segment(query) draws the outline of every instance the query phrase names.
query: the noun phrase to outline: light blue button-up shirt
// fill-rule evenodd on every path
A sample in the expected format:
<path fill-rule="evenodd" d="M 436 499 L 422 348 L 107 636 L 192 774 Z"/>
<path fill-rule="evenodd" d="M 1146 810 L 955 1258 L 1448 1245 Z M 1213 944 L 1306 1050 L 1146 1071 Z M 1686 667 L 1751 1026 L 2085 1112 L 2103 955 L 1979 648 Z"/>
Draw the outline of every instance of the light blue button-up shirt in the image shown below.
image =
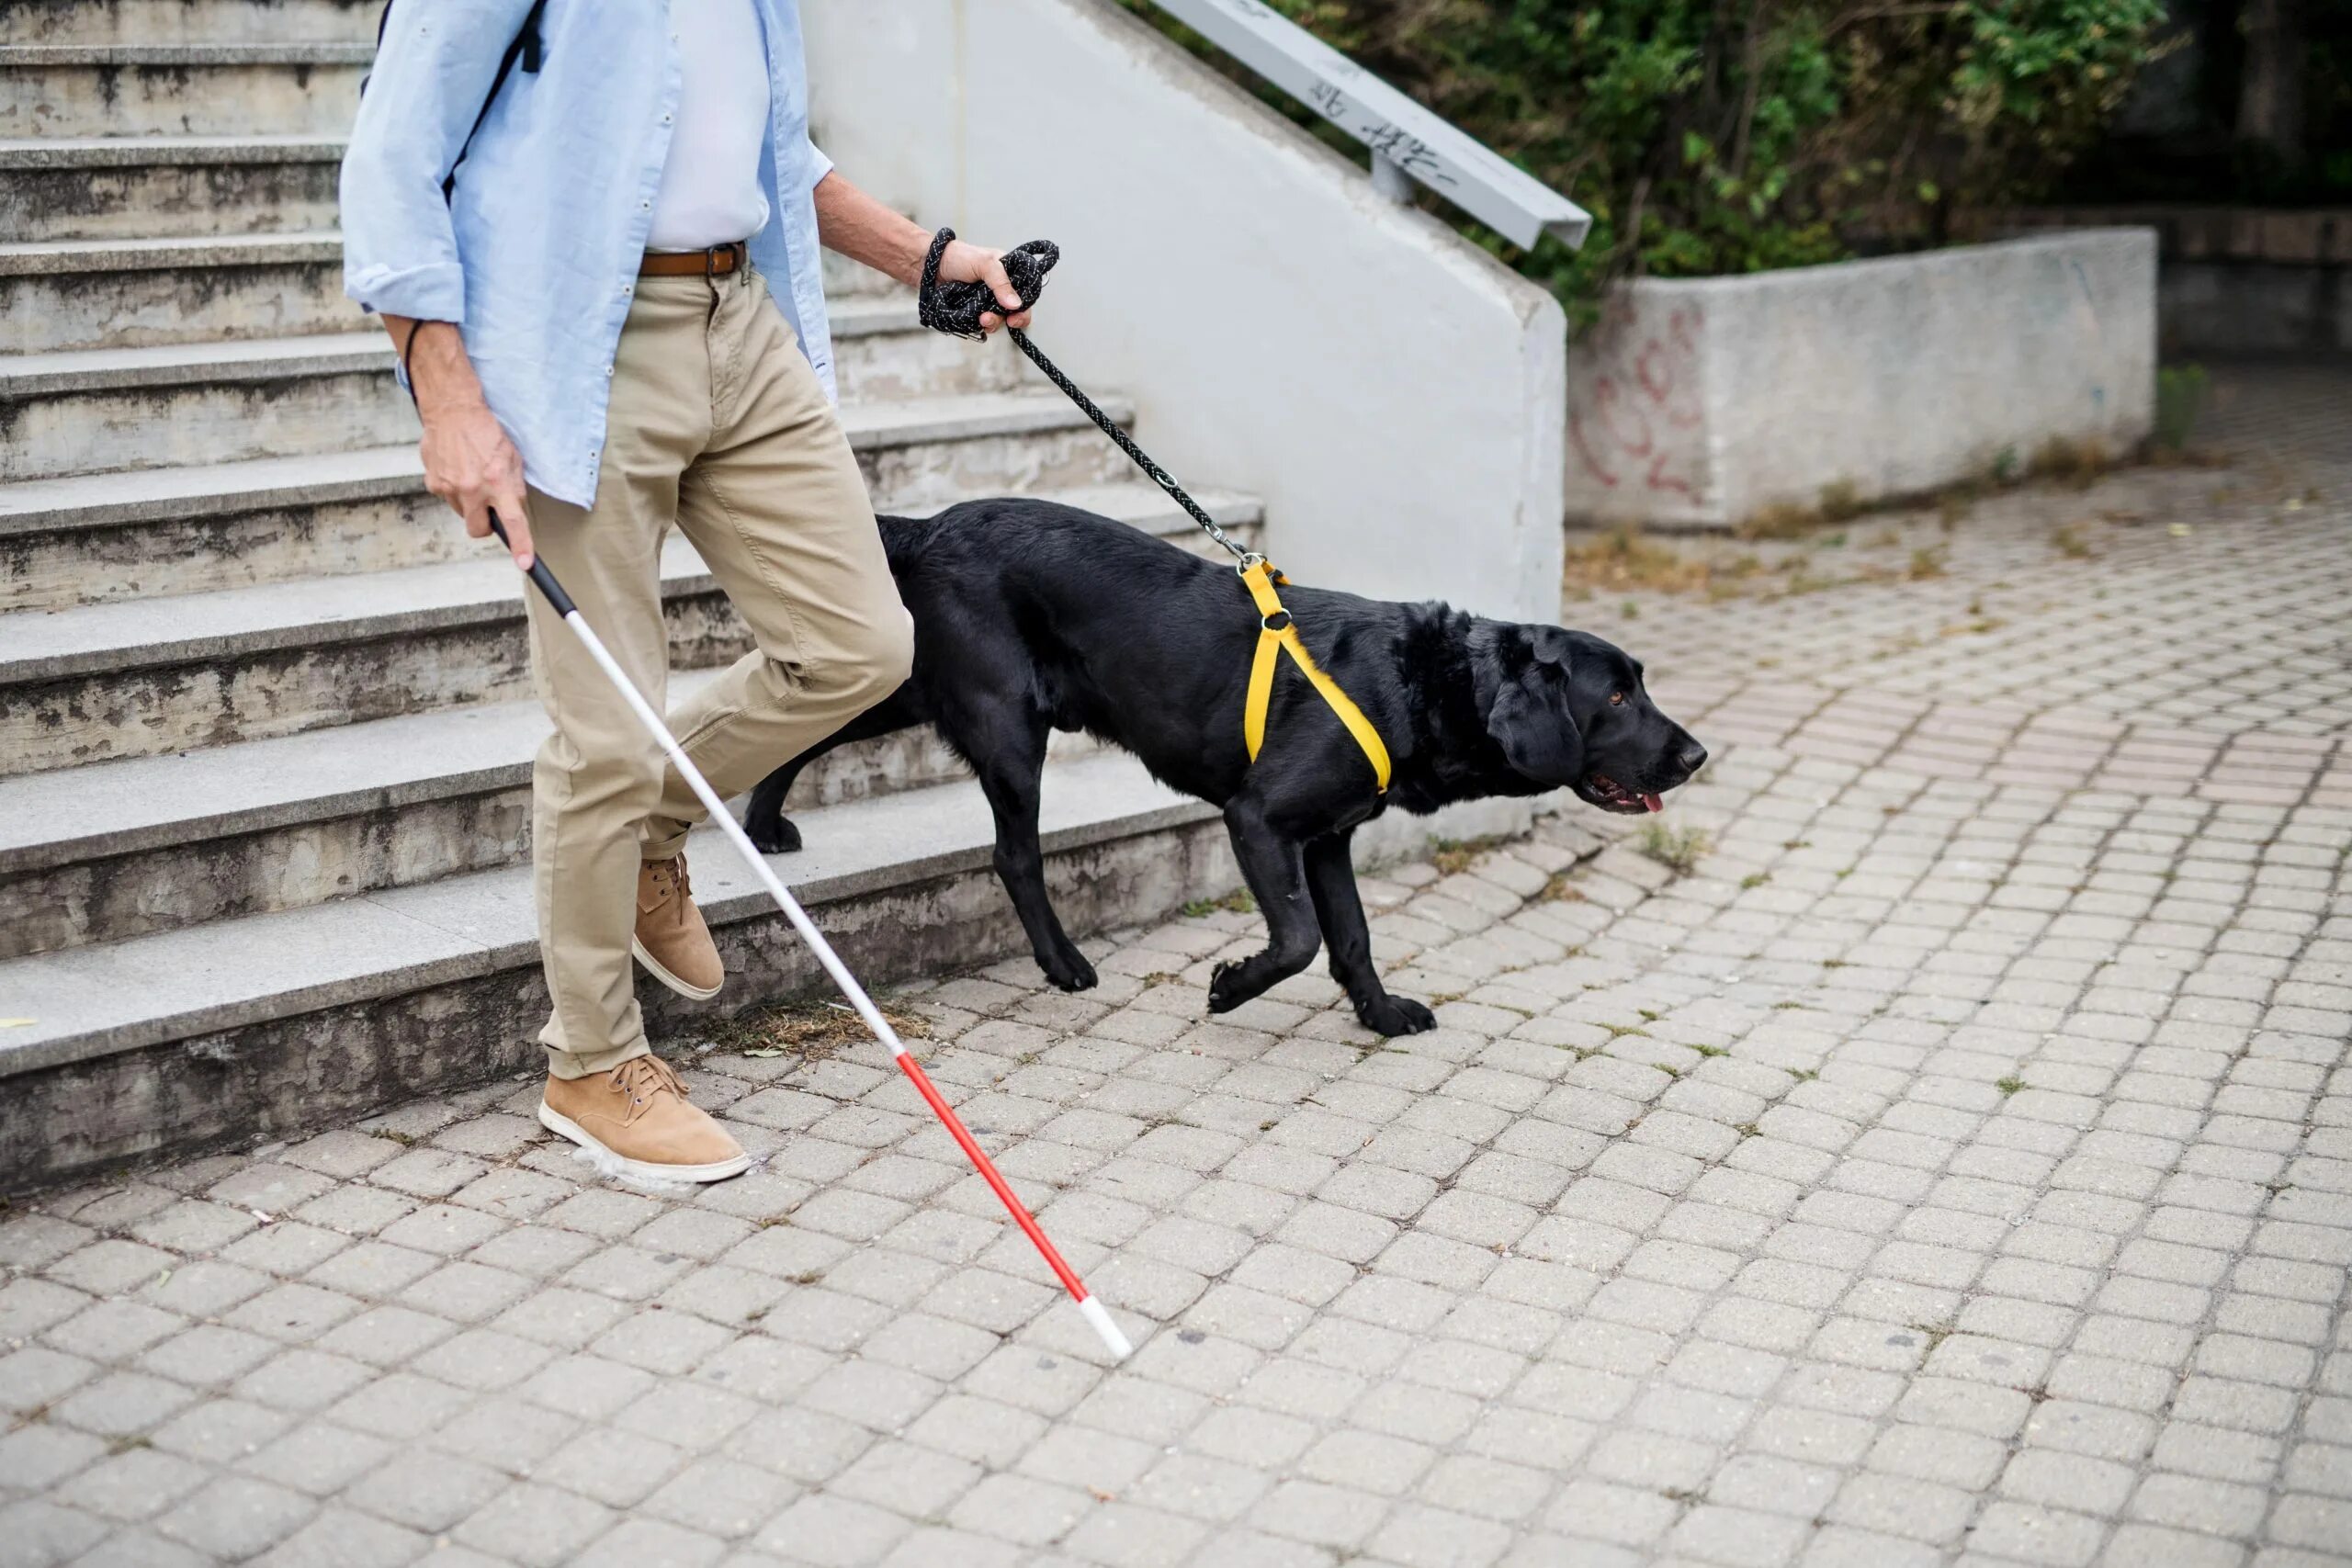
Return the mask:
<path fill-rule="evenodd" d="M 517 445 L 529 483 L 557 499 L 588 506 L 596 490 L 616 346 L 630 305 L 680 96 L 680 62 L 664 0 L 554 0 L 543 12 L 541 71 L 513 70 L 469 146 L 465 141 L 531 0 L 399 0 L 374 65 L 340 176 L 346 292 L 368 310 L 459 324 L 490 406 Z M 771 218 L 749 248 L 830 396 L 834 389 L 812 189 L 831 166 L 808 140 L 803 49 L 796 0 L 756 0 L 771 73 L 771 135 L 760 166 Z M 442 181 L 457 164 L 455 193 L 445 202 Z"/>

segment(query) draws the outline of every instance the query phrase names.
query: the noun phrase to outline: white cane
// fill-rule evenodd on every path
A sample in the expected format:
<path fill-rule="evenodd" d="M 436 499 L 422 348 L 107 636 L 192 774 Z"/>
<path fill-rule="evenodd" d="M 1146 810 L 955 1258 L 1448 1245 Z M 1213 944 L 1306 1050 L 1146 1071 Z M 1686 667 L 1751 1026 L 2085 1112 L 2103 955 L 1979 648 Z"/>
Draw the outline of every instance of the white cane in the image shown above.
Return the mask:
<path fill-rule="evenodd" d="M 542 559 L 535 558 L 526 571 L 532 582 L 567 625 L 658 743 L 746 864 L 759 879 L 815 957 L 1009 1212 L 1115 1359 L 1131 1355 L 1132 1346 L 1099 1300 L 1092 1296 L 898 1036 L 891 1025 L 751 840 L 654 710 L 610 654 Z M 503 544 L 508 541 L 503 525 L 493 510 L 489 525 Z"/>

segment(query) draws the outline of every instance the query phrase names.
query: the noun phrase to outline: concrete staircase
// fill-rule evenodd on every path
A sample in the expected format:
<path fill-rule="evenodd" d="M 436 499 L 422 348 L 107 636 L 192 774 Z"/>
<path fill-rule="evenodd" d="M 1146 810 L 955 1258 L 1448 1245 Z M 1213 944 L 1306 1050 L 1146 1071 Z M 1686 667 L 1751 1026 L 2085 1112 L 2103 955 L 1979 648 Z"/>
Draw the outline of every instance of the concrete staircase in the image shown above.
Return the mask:
<path fill-rule="evenodd" d="M 374 32 L 375 0 L 24 0 L 0 10 L 0 1190 L 140 1158 L 289 1134 L 414 1092 L 535 1065 L 543 1010 L 528 888 L 528 761 L 546 727 L 529 691 L 518 581 L 425 494 L 384 336 L 340 296 L 334 174 Z M 1191 526 L 1052 389 L 1023 378 L 1009 347 L 970 347 L 918 330 L 910 300 L 872 273 L 831 276 L 844 424 L 883 509 L 921 513 L 972 494 L 1051 494 L 1188 542 Z M 1023 950 L 989 866 L 991 823 L 976 786 L 927 734 L 848 748 L 803 778 L 796 801 L 809 849 L 778 863 L 853 959 L 877 979 Z M 1073 930 L 1150 917 L 1234 881 L 1214 814 L 1154 784 L 1131 760 L 1078 744 L 1055 754 L 1044 807 L 1057 897 Z M 725 1001 L 738 1007 L 810 984 L 814 972 L 720 844 L 696 850 L 696 885 L 736 975 Z M 662 565 L 676 685 L 685 690 L 747 646 L 735 618 L 683 539 Z M 692 1011 L 648 984 L 656 1028 L 691 1027 Z M 1245 537 L 1260 521 L 1246 497 L 1204 498 Z"/>

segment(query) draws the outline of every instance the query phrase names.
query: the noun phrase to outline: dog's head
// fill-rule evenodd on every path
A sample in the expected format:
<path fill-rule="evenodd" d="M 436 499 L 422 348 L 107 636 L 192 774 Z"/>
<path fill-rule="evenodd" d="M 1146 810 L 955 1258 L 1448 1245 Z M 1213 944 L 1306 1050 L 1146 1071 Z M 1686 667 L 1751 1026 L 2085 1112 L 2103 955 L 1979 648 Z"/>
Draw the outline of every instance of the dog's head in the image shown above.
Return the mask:
<path fill-rule="evenodd" d="M 1657 707 L 1644 687 L 1642 665 L 1617 647 L 1596 637 L 1551 626 L 1523 625 L 1500 626 L 1493 650 L 1495 683 L 1486 714 L 1487 728 L 1515 772 L 1538 783 L 1572 788 L 1588 804 L 1616 813 L 1661 810 L 1660 795 L 1686 782 L 1707 760 L 1705 748 Z"/>

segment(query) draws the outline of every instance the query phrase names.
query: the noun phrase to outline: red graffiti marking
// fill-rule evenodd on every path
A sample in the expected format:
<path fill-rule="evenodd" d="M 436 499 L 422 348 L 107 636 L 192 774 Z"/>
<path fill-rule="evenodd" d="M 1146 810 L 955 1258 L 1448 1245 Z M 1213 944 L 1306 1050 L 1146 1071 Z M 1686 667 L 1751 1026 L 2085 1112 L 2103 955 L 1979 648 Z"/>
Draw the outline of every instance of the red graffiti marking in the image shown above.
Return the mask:
<path fill-rule="evenodd" d="M 1636 471 L 1649 490 L 1696 498 L 1695 454 L 1682 455 L 1660 440 L 1661 430 L 1688 431 L 1701 424 L 1695 336 L 1703 318 L 1698 306 L 1679 306 L 1668 314 L 1663 329 L 1644 333 L 1638 305 L 1629 301 L 1614 309 L 1588 341 L 1590 350 L 1603 357 L 1606 366 L 1589 381 L 1587 395 L 1569 416 L 1569 437 L 1587 470 L 1607 489 L 1616 489 L 1629 471 Z"/>

